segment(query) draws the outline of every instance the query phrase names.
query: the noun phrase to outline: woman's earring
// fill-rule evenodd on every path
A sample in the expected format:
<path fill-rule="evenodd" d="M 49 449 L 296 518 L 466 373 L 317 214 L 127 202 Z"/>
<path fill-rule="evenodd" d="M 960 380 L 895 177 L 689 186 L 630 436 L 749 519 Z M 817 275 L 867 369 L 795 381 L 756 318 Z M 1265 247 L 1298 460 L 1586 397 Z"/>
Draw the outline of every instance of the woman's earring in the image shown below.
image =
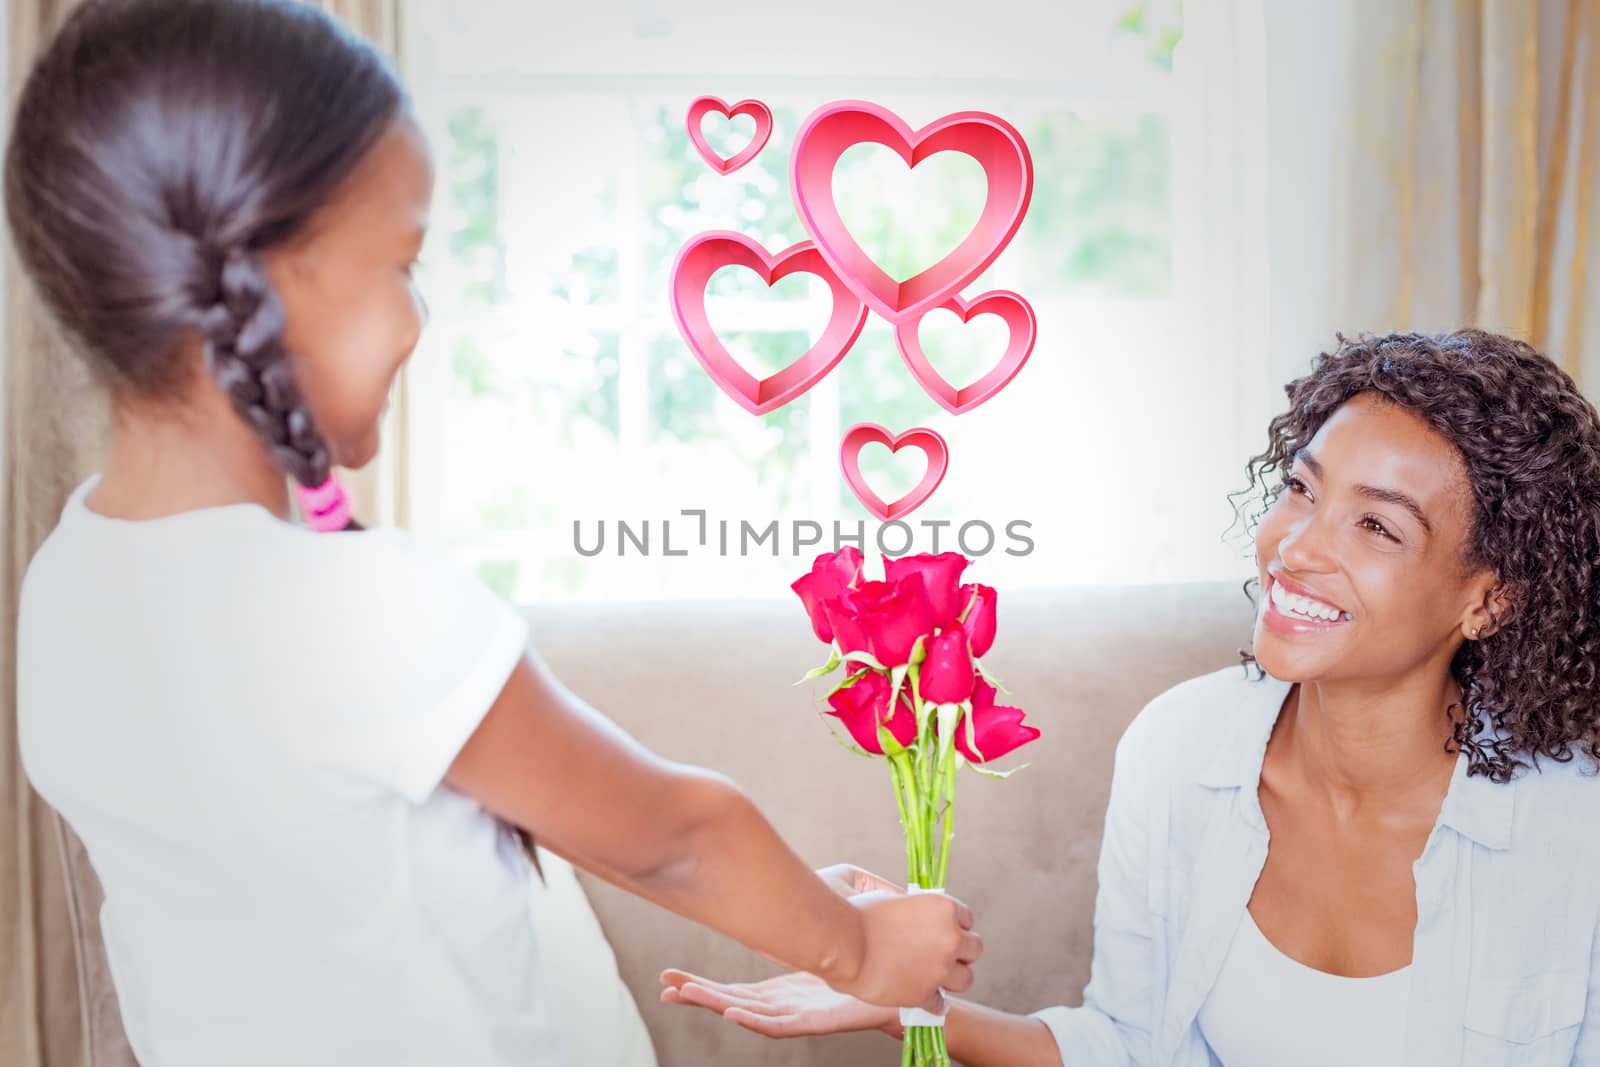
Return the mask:
<path fill-rule="evenodd" d="M 1483 628 L 1481 625 L 1474 628 L 1472 632 L 1472 637 L 1475 641 L 1480 637 Z"/>

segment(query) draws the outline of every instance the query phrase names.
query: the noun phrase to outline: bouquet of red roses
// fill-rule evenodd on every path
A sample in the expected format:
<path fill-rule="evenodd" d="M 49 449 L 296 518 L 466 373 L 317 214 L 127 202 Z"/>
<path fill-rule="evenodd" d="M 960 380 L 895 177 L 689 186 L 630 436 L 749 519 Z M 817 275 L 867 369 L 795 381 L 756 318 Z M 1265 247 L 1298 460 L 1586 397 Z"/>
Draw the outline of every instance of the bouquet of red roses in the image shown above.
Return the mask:
<path fill-rule="evenodd" d="M 884 580 L 867 580 L 861 551 L 850 548 L 817 556 L 810 572 L 791 584 L 804 605 L 816 637 L 832 648 L 827 662 L 802 679 L 807 682 L 844 666 L 844 677 L 824 698 L 854 741 L 846 745 L 863 755 L 887 758 L 906 841 L 908 887 L 912 892 L 944 889 L 954 825 L 956 773 L 964 765 L 991 777 L 1004 778 L 1017 770 L 998 772 L 982 766 L 1038 738 L 1039 730 L 1025 723 L 1022 709 L 996 704 L 997 686 L 980 663 L 997 636 L 997 597 L 993 587 L 960 582 L 971 561 L 958 552 L 884 558 Z M 902 1067 L 949 1067 L 941 1018 L 910 1010 L 901 1013 L 906 1030 Z"/>

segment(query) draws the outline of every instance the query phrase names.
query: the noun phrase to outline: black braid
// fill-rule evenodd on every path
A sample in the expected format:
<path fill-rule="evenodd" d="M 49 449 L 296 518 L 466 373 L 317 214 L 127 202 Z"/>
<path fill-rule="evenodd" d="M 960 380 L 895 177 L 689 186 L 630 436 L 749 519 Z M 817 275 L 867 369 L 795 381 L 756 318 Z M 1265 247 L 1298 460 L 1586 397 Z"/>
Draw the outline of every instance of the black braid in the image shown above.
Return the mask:
<path fill-rule="evenodd" d="M 15 106 L 4 157 L 4 218 L 24 268 L 42 302 L 99 379 L 116 391 L 152 401 L 180 397 L 193 383 L 185 346 L 202 336 L 205 367 L 267 449 L 275 465 L 302 486 L 319 486 L 330 473 L 331 457 L 293 378 L 284 344 L 285 308 L 266 277 L 259 255 L 307 227 L 410 105 L 393 64 L 326 11 L 297 0 L 119 0 L 80 3 L 29 70 Z M 517 828 L 517 836 L 537 866 L 531 835 Z"/>
<path fill-rule="evenodd" d="M 257 432 L 274 464 L 304 487 L 315 487 L 327 480 L 331 470 L 330 457 L 307 404 L 293 378 L 283 342 L 286 317 L 282 301 L 267 278 L 258 252 L 239 246 L 223 255 L 214 303 L 202 313 L 200 327 L 205 343 L 205 359 L 207 368 L 239 414 Z M 345 529 L 361 529 L 353 520 Z"/>

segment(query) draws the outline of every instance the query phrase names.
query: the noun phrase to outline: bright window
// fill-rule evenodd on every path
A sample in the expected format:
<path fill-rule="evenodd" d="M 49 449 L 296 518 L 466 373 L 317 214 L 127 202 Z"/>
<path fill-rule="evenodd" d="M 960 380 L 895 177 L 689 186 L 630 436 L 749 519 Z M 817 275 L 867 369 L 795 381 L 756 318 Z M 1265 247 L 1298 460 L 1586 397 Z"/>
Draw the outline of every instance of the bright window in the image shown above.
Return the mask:
<path fill-rule="evenodd" d="M 409 2 L 406 70 L 434 148 L 438 179 L 423 285 L 434 315 L 414 365 L 419 459 L 412 488 L 418 530 L 447 542 L 505 594 L 520 601 L 779 595 L 815 552 L 832 546 L 834 521 L 875 552 L 879 525 L 851 495 L 837 466 L 841 435 L 854 422 L 937 429 L 950 442 L 950 473 L 933 499 L 908 518 L 914 551 L 958 547 L 983 555 L 982 580 L 1011 586 L 1204 579 L 1240 571 L 1239 548 L 1219 540 L 1252 437 L 1230 423 L 1206 367 L 1224 333 L 1197 325 L 1223 313 L 1184 273 L 1220 270 L 1232 254 L 1217 247 L 1216 205 L 1179 188 L 1231 189 L 1228 154 L 1198 149 L 1215 134 L 1172 66 L 1184 28 L 1176 3 L 1062 3 L 1046 18 L 1021 0 L 984 4 L 989 21 L 930 9 L 906 26 L 898 3 L 874 0 L 791 9 L 600 3 L 552 21 L 528 4 Z M 921 392 L 902 364 L 889 326 L 874 315 L 845 361 L 807 394 L 768 416 L 751 416 L 718 391 L 677 334 L 666 295 L 673 257 L 693 234 L 735 229 L 776 251 L 805 238 L 788 188 L 789 145 L 809 111 L 836 98 L 872 99 L 916 127 L 954 110 L 992 110 L 1022 130 L 1036 166 L 1033 202 L 1017 240 L 966 293 L 1014 288 L 1036 307 L 1040 338 L 1030 362 L 1005 393 L 956 418 Z M 835 171 L 835 194 L 853 234 L 892 275 L 907 277 L 959 242 L 981 209 L 985 180 L 973 160 L 946 153 L 910 171 L 886 149 L 855 147 Z M 790 278 L 769 291 L 750 272 L 728 267 L 712 280 L 710 318 L 739 360 L 760 377 L 798 357 L 829 315 L 827 287 Z M 775 111 L 773 139 L 747 168 L 719 177 L 693 152 L 684 123 L 689 102 L 701 94 L 762 99 Z M 960 329 L 949 312 L 934 312 L 922 334 L 936 368 L 959 383 L 976 378 L 1005 337 L 989 316 Z M 887 498 L 918 479 L 922 454 L 869 449 L 862 468 Z M 707 136 L 730 152 L 748 127 L 711 119 Z M 1182 46 L 1179 66 L 1230 60 Z M 823 544 L 794 550 L 816 523 Z"/>

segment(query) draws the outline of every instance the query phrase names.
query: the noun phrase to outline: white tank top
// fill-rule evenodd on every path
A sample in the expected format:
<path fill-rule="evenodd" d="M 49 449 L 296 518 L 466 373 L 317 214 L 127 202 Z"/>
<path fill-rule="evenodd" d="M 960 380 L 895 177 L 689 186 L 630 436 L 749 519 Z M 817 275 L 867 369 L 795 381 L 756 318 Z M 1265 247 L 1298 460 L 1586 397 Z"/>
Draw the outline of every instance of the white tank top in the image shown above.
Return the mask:
<path fill-rule="evenodd" d="M 1349 1067 L 1402 1067 L 1410 965 L 1380 976 L 1357 978 L 1334 975 L 1307 966 L 1282 953 L 1262 934 L 1247 908 L 1216 982 L 1198 1015 L 1201 1033 L 1224 1067 Z"/>

